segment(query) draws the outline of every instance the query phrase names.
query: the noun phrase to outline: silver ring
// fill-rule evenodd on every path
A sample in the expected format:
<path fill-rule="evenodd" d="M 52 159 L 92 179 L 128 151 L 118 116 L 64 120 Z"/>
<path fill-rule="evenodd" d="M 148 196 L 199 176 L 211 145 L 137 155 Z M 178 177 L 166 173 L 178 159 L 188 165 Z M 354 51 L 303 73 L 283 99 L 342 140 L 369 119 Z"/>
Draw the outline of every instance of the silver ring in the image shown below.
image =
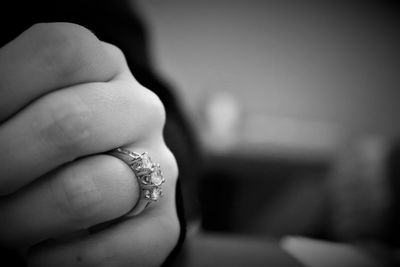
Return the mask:
<path fill-rule="evenodd" d="M 157 201 L 159 199 L 163 196 L 162 185 L 165 181 L 159 164 L 153 162 L 147 152 L 141 153 L 133 152 L 126 149 L 121 148 L 117 148 L 107 153 L 123 161 L 131 168 L 135 175 L 137 179 L 139 185 L 140 193 L 139 199 L 137 203 L 129 213 L 129 214 L 134 216 L 139 214 L 147 207 L 153 202 Z"/>

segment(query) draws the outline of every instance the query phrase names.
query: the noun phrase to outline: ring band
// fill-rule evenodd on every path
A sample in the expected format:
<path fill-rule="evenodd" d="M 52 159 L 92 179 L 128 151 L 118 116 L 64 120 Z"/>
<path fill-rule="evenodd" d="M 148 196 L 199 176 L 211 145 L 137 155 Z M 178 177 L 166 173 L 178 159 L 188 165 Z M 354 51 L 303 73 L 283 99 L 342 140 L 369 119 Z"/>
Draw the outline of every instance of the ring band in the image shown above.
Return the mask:
<path fill-rule="evenodd" d="M 165 181 L 159 164 L 153 162 L 147 152 L 141 153 L 133 152 L 119 147 L 107 153 L 109 155 L 111 155 L 121 160 L 127 164 L 133 171 L 137 179 L 139 186 L 140 193 L 138 202 L 128 214 L 134 216 L 139 214 L 147 207 L 153 202 L 157 201 L 158 199 L 162 197 L 163 193 L 161 186 Z"/>

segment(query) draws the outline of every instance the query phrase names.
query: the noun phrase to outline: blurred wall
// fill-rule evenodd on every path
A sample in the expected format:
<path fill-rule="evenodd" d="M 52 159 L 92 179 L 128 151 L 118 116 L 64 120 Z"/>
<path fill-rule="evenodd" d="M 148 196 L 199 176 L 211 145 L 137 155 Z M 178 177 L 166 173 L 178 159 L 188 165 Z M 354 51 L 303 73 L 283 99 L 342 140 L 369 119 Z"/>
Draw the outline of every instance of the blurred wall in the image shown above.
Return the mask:
<path fill-rule="evenodd" d="M 251 139 L 265 138 L 295 145 L 307 143 L 311 147 L 313 143 L 330 144 L 333 148 L 344 135 L 372 133 L 397 136 L 400 132 L 399 116 L 400 112 L 400 74 L 400 35 L 398 9 L 394 6 L 364 1 L 357 2 L 345 1 L 310 1 L 204 0 L 200 1 L 186 0 L 139 0 L 139 4 L 148 24 L 154 51 L 154 59 L 160 71 L 177 90 L 189 115 L 199 125 L 199 115 L 208 96 L 219 90 L 227 90 L 240 102 L 240 110 L 246 119 L 243 125 Z"/>

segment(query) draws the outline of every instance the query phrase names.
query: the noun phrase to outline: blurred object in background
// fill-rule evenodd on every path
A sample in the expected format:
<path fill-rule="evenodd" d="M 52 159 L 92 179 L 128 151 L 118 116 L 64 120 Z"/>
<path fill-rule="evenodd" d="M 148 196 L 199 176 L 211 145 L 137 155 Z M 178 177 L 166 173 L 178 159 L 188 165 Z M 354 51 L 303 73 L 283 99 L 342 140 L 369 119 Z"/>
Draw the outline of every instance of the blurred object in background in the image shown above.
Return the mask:
<path fill-rule="evenodd" d="M 329 212 L 329 222 L 327 226 L 327 238 L 333 241 L 351 244 L 381 262 L 388 264 L 394 260 L 394 252 L 399 240 L 392 242 L 399 230 L 393 215 L 397 214 L 396 201 L 394 196 L 399 194 L 399 189 L 392 186 L 392 180 L 400 177 L 393 177 L 391 168 L 400 169 L 400 163 L 390 167 L 388 162 L 392 161 L 395 144 L 393 140 L 377 135 L 367 135 L 358 137 L 342 146 L 333 162 L 328 176 Z"/>
<path fill-rule="evenodd" d="M 241 150 L 251 155 L 256 155 L 260 157 L 267 157 L 286 158 L 290 160 L 311 161 L 318 161 L 329 160 L 335 152 L 337 146 L 343 141 L 344 135 L 344 130 L 338 125 L 331 123 L 322 121 L 302 119 L 294 117 L 275 116 L 258 113 L 254 114 L 248 112 L 243 126 L 243 135 L 240 146 Z"/>
<path fill-rule="evenodd" d="M 209 94 L 205 101 L 202 112 L 203 116 L 203 122 L 198 129 L 203 136 L 202 140 L 207 143 L 204 146 L 213 148 L 215 152 L 222 152 L 232 148 L 232 147 L 236 146 L 239 141 L 241 130 L 243 126 L 242 115 L 242 105 L 238 99 L 229 91 L 216 90 Z"/>
<path fill-rule="evenodd" d="M 282 247 L 307 267 L 383 267 L 379 261 L 376 261 L 350 244 L 329 242 L 321 240 L 316 240 L 303 237 L 287 237 L 282 240 Z"/>
<path fill-rule="evenodd" d="M 333 236 L 342 241 L 365 241 L 378 240 L 381 242 L 387 240 L 386 232 L 388 225 L 391 193 L 390 191 L 387 165 L 390 146 L 390 142 L 381 136 L 367 136 L 359 138 L 352 143 L 347 145 L 340 151 L 336 161 L 333 165 L 330 180 L 332 191 L 332 219 L 331 223 Z"/>

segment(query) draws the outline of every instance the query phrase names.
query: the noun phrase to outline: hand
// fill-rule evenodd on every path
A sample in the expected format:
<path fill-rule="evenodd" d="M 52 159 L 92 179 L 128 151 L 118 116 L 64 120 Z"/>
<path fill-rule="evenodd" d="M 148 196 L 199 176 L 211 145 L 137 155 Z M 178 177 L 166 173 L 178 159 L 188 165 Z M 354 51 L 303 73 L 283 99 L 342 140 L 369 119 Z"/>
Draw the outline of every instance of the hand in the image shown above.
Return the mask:
<path fill-rule="evenodd" d="M 30 266 L 154 266 L 160 265 L 177 242 L 179 226 L 175 208 L 175 187 L 177 176 L 177 166 L 173 156 L 163 141 L 162 130 L 165 119 L 165 112 L 160 101 L 156 95 L 138 83 L 128 69 L 123 55 L 119 49 L 98 39 L 86 29 L 77 25 L 65 23 L 36 24 L 0 50 L 0 187 L 0 245 L 17 248 L 28 247 L 27 261 Z M 120 146 L 139 152 L 147 151 L 155 162 L 160 163 L 167 182 L 163 185 L 164 197 L 147 208 L 140 215 L 133 217 L 125 216 L 136 204 L 139 194 L 137 181 L 131 169 L 119 159 L 101 153 Z M 122 220 L 95 233 L 65 240 L 58 238 L 118 218 Z"/>

